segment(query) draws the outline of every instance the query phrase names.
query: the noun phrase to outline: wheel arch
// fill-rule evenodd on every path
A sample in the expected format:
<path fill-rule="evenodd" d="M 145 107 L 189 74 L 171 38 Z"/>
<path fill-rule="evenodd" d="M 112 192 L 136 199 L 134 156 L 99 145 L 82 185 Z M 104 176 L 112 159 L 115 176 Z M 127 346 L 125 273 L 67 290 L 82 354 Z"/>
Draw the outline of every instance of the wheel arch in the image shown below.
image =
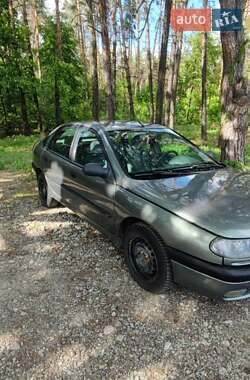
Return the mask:
<path fill-rule="evenodd" d="M 39 168 L 33 163 L 32 162 L 32 166 L 34 171 L 37 176 L 42 173 L 42 170 Z"/>
<path fill-rule="evenodd" d="M 126 217 L 125 220 L 124 218 L 120 224 L 119 231 L 119 236 L 123 242 L 123 240 L 124 236 L 127 229 L 127 228 L 133 224 L 138 223 L 144 223 L 143 220 L 140 219 L 135 217 Z"/>
<path fill-rule="evenodd" d="M 142 219 L 135 217 L 126 217 L 121 223 L 119 229 L 119 236 L 121 240 L 122 243 L 125 235 L 125 233 L 128 228 L 129 227 L 134 224 L 139 223 L 143 224 L 148 227 L 152 230 L 159 235 L 159 233 L 157 233 L 153 227 Z"/>

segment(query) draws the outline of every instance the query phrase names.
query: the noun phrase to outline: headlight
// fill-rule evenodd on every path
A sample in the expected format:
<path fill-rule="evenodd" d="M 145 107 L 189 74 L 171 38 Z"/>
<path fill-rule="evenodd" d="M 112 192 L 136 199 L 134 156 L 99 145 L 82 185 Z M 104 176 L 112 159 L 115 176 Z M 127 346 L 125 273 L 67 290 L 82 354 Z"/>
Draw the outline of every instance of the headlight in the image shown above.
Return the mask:
<path fill-rule="evenodd" d="M 217 239 L 213 240 L 210 246 L 211 251 L 217 255 L 230 259 L 243 259 L 250 258 L 250 239 L 234 239 L 234 240 L 219 238 L 215 238 Z"/>

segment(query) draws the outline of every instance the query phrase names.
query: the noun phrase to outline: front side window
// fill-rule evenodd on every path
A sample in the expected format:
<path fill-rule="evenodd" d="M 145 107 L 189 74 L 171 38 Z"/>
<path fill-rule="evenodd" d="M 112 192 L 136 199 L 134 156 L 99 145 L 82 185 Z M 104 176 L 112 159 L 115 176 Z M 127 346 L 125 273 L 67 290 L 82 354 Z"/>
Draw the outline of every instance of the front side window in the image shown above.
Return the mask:
<path fill-rule="evenodd" d="M 51 139 L 47 147 L 56 153 L 57 153 L 67 158 L 69 158 L 70 150 L 76 129 L 73 127 L 66 127 L 57 131 Z"/>
<path fill-rule="evenodd" d="M 120 130 L 107 132 L 114 150 L 123 168 L 128 175 L 133 175 L 143 173 L 150 173 L 160 171 L 170 171 L 182 168 L 186 169 L 195 165 L 217 165 L 215 161 L 173 131 L 165 129 L 154 129 L 150 130 L 139 130 L 141 131 Z"/>
<path fill-rule="evenodd" d="M 75 161 L 83 166 L 89 163 L 95 163 L 100 165 L 105 168 L 107 167 L 107 162 L 104 150 L 100 140 L 97 135 L 93 131 L 87 130 L 82 130 L 78 141 L 76 150 Z"/>

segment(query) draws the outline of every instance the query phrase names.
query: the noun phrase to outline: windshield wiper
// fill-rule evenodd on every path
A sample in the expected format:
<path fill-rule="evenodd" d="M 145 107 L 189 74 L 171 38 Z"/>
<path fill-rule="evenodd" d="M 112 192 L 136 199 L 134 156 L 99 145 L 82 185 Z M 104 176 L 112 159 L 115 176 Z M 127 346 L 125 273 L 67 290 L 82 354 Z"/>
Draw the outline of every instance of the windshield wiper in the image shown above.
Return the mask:
<path fill-rule="evenodd" d="M 132 176 L 137 178 L 140 177 L 146 177 L 173 176 L 171 177 L 185 175 L 190 171 L 201 170 L 206 169 L 204 170 L 211 169 L 220 169 L 225 167 L 225 165 L 223 164 L 208 162 L 204 162 L 202 163 L 189 166 L 185 166 L 172 168 L 155 170 L 141 172 L 133 173 Z"/>
<path fill-rule="evenodd" d="M 204 162 L 202 163 L 185 166 L 179 167 L 177 168 L 173 168 L 173 170 L 178 171 L 188 171 L 208 169 L 217 169 L 224 168 L 225 166 L 224 164 L 209 162 Z"/>
<path fill-rule="evenodd" d="M 172 176 L 170 177 L 186 175 L 186 173 L 179 171 L 175 171 L 175 169 L 166 169 L 164 170 L 156 170 L 141 172 L 133 173 L 132 176 L 136 178 L 143 177 L 159 177 L 163 176 L 165 177 Z"/>

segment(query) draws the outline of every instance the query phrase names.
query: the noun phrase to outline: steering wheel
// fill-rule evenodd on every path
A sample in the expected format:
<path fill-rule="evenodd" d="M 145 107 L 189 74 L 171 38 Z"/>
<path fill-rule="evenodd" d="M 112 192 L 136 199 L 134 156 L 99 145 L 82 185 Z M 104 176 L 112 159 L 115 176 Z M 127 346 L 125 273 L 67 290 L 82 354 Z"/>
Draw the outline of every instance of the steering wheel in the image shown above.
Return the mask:
<path fill-rule="evenodd" d="M 159 165 L 163 163 L 162 161 L 168 160 L 166 161 L 168 162 L 174 158 L 174 157 L 178 156 L 178 153 L 176 151 L 172 150 L 164 153 L 163 153 L 159 160 L 158 159 L 157 165 Z"/>

